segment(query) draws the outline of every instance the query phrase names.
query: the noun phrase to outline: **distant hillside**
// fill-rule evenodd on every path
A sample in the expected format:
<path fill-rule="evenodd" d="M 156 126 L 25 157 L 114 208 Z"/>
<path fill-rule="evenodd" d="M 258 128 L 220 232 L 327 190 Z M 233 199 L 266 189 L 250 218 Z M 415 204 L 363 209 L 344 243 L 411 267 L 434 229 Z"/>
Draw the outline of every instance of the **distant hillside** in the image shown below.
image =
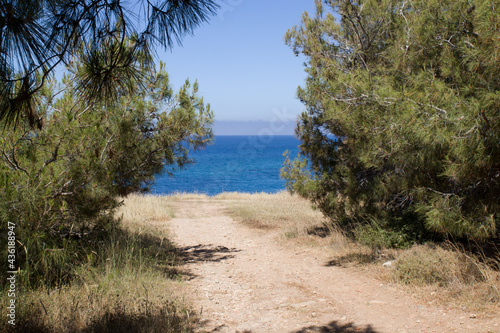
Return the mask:
<path fill-rule="evenodd" d="M 295 121 L 262 121 L 215 121 L 214 128 L 215 135 L 260 135 L 258 134 L 267 135 L 294 135 L 296 123 Z"/>

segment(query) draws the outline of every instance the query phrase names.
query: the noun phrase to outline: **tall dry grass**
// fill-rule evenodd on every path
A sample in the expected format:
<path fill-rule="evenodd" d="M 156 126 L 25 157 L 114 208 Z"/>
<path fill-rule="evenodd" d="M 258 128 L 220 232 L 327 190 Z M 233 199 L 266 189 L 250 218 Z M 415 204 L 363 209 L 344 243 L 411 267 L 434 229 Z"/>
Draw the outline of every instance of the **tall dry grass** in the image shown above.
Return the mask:
<path fill-rule="evenodd" d="M 190 327 L 194 322 L 195 314 L 179 300 L 173 291 L 176 287 L 175 283 L 166 279 L 160 274 L 130 270 L 117 271 L 104 274 L 98 273 L 81 275 L 86 283 L 76 283 L 56 289 L 49 289 L 41 288 L 23 293 L 17 300 L 18 304 L 16 311 L 16 332 L 107 332 L 111 333 L 140 332 L 191 332 Z M 7 332 L 10 326 L 3 321 L 0 325 L 0 331 Z M 6 308 L 5 299 L 1 298 L 2 308 Z"/>
<path fill-rule="evenodd" d="M 496 311 L 500 310 L 500 259 L 489 258 L 468 252 L 456 244 L 447 243 L 443 244 L 436 244 L 416 245 L 409 249 L 400 252 L 395 261 L 395 265 L 390 272 L 392 280 L 403 284 L 414 290 L 434 290 L 430 293 L 449 304 L 474 310 L 487 310 Z"/>
<path fill-rule="evenodd" d="M 123 204 L 117 211 L 116 216 L 123 219 L 122 224 L 129 230 L 137 231 L 139 229 L 145 227 L 150 228 L 152 224 L 159 222 L 162 223 L 171 219 L 174 217 L 174 211 L 170 205 L 171 197 L 166 196 L 150 195 L 132 194 L 123 199 Z"/>
<path fill-rule="evenodd" d="M 132 195 L 124 199 L 124 204 L 116 214 L 123 220 L 121 224 L 108 232 L 105 239 L 100 239 L 79 266 L 68 267 L 76 278 L 68 283 L 55 288 L 45 286 L 42 280 L 38 288 L 19 290 L 16 311 L 16 331 L 23 332 L 164 332 L 191 332 L 196 319 L 194 313 L 184 303 L 176 292 L 179 288 L 180 275 L 175 266 L 178 262 L 176 249 L 169 240 L 165 222 L 173 217 L 173 211 L 168 204 L 167 197 Z M 3 291 L 0 300 L 0 307 L 5 309 L 10 299 Z M 4 319 L 0 324 L 0 331 L 7 331 L 11 328 Z"/>

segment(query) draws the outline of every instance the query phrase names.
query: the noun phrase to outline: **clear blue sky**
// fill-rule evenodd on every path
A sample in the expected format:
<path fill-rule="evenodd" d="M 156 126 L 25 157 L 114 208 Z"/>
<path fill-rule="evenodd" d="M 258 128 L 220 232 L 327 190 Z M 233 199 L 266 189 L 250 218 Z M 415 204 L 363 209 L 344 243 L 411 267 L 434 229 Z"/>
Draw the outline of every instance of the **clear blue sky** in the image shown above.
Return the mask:
<path fill-rule="evenodd" d="M 197 78 L 200 88 L 200 95 L 204 97 L 205 102 L 210 103 L 216 120 L 236 120 L 240 121 L 255 120 L 270 121 L 278 111 L 294 118 L 305 109 L 296 97 L 297 87 L 303 83 L 306 76 L 303 65 L 304 58 L 295 57 L 291 49 L 284 42 L 284 35 L 289 28 L 299 24 L 303 11 L 308 11 L 311 15 L 315 12 L 313 0 L 220 0 L 221 9 L 210 21 L 197 28 L 193 36 L 186 36 L 181 46 L 176 46 L 170 51 L 158 51 L 158 56 L 166 65 L 175 92 L 187 77 L 193 82 Z"/>

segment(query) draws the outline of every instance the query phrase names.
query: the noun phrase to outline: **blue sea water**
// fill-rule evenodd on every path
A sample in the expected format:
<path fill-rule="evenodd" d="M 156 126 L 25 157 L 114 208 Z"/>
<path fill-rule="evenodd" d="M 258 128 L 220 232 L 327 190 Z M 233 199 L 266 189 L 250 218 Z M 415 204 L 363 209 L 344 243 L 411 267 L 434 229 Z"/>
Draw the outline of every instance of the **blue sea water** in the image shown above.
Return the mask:
<path fill-rule="evenodd" d="M 261 192 L 274 193 L 285 189 L 285 181 L 280 178 L 280 170 L 283 166 L 284 158 L 283 154 L 286 150 L 290 151 L 290 156 L 293 157 L 297 155 L 300 142 L 295 136 L 216 136 L 214 143 L 205 149 L 191 154 L 197 163 L 189 165 L 183 170 L 176 171 L 174 178 L 167 175 L 158 176 L 151 189 L 153 194 L 170 194 L 179 192 L 196 193 L 202 193 L 210 195 L 214 195 L 224 192 L 245 192 L 250 193 Z"/>

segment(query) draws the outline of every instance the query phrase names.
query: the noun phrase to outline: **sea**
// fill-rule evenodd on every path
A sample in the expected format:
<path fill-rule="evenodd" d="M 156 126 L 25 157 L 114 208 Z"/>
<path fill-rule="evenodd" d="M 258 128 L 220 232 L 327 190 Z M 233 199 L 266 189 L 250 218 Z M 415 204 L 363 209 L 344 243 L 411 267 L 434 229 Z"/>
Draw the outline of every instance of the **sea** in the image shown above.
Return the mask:
<path fill-rule="evenodd" d="M 280 178 L 280 170 L 284 165 L 284 152 L 289 151 L 292 158 L 298 155 L 300 141 L 295 136 L 283 136 L 273 135 L 267 136 L 216 136 L 213 143 L 202 150 L 192 152 L 190 156 L 194 159 L 195 163 L 189 165 L 184 169 L 174 171 L 174 175 L 163 174 L 156 177 L 155 183 L 151 187 L 151 193 L 165 195 L 179 193 L 198 193 L 212 196 L 225 192 L 234 192 L 255 193 L 259 192 L 274 193 L 285 190 L 285 181 Z"/>

